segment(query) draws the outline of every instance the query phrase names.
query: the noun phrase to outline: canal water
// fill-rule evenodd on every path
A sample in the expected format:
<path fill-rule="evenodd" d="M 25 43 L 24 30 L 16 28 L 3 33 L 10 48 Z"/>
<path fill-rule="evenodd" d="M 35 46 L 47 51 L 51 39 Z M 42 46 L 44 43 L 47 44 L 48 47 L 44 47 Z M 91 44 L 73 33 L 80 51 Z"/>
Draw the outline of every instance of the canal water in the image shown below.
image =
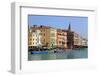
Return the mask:
<path fill-rule="evenodd" d="M 63 59 L 75 59 L 84 58 L 88 58 L 88 49 L 87 48 L 84 48 L 80 49 L 75 49 L 64 52 L 60 53 L 56 53 L 44 54 L 34 54 L 28 53 L 28 59 L 29 61 L 36 60 L 50 60 Z"/>

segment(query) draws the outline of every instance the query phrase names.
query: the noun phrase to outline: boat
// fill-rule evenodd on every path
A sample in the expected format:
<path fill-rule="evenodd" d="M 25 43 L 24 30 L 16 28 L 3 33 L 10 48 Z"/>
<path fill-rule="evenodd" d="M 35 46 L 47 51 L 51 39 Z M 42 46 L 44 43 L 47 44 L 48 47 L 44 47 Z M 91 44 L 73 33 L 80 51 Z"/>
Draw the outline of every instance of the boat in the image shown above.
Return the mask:
<path fill-rule="evenodd" d="M 31 54 L 48 54 L 50 52 L 46 51 L 32 51 Z"/>

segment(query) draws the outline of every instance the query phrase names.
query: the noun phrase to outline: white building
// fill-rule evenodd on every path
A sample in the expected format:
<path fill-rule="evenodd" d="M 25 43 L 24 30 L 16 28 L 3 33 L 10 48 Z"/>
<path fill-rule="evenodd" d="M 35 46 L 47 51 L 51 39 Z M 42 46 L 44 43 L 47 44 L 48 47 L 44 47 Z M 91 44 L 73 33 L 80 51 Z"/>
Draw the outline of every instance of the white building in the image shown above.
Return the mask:
<path fill-rule="evenodd" d="M 31 30 L 30 29 L 29 34 L 28 40 L 29 46 L 40 46 L 41 45 L 41 41 L 40 30 L 34 30 L 36 31 Z"/>
<path fill-rule="evenodd" d="M 87 46 L 88 45 L 87 41 L 88 42 L 86 39 L 82 39 L 82 46 Z"/>
<path fill-rule="evenodd" d="M 50 46 L 53 47 L 51 46 L 56 46 L 57 44 L 57 40 L 56 42 L 57 38 L 57 30 L 53 28 L 50 28 Z"/>

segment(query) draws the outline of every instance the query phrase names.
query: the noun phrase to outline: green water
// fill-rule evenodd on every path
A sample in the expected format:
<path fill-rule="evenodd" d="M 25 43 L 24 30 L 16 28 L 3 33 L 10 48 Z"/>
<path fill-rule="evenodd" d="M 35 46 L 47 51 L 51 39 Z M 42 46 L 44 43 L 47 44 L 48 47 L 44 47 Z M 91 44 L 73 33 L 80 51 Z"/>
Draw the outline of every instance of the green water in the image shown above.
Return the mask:
<path fill-rule="evenodd" d="M 68 51 L 61 53 L 57 53 L 43 54 L 32 54 L 28 53 L 28 59 L 29 61 L 36 60 L 50 60 L 63 59 L 73 59 L 84 58 L 88 58 L 88 49 L 87 48 L 84 48 L 80 49 L 76 49 Z"/>

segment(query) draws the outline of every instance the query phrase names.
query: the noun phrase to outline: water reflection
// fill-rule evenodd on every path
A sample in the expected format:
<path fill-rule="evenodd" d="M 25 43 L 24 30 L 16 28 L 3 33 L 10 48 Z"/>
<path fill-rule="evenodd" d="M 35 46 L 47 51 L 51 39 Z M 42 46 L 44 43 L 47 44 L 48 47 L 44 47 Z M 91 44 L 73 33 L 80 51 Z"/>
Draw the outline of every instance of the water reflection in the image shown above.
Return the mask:
<path fill-rule="evenodd" d="M 60 53 L 56 53 L 44 54 L 30 54 L 29 52 L 28 56 L 28 59 L 29 61 L 34 60 L 49 60 L 62 59 L 69 59 L 82 58 L 87 58 L 88 56 L 88 52 L 86 48 L 84 49 L 79 49 L 81 50 L 77 49 L 79 50 L 73 50 Z"/>

